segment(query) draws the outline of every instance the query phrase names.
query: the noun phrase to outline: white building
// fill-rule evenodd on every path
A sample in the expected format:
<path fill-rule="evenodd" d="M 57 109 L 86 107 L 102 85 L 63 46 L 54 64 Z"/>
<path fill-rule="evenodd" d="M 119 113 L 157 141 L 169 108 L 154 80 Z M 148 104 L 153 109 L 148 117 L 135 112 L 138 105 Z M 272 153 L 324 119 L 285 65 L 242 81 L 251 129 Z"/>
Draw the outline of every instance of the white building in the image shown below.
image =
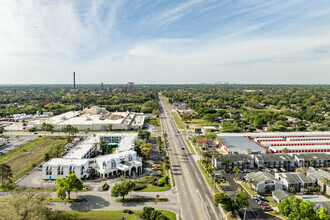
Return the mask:
<path fill-rule="evenodd" d="M 88 136 L 86 140 L 79 144 L 63 158 L 54 158 L 43 164 L 42 168 L 43 172 L 43 179 L 56 179 L 67 176 L 72 173 L 76 174 L 78 178 L 85 178 L 89 176 L 89 171 L 91 168 L 95 169 L 102 178 L 108 178 L 112 176 L 116 176 L 123 173 L 125 175 L 131 175 L 134 173 L 142 173 L 142 159 L 138 157 L 136 151 L 134 151 L 134 147 L 137 137 L 137 133 L 109 133 L 107 134 L 97 134 Z M 100 139 L 106 140 L 109 145 L 118 145 L 114 153 L 106 155 L 100 155 L 94 158 L 91 158 L 93 152 L 100 150 Z"/>
<path fill-rule="evenodd" d="M 109 130 L 109 125 L 111 125 L 111 130 L 129 130 L 142 129 L 144 125 L 145 117 L 144 113 L 124 112 L 109 112 L 104 108 L 93 106 L 92 108 L 81 111 L 72 111 L 61 114 L 50 118 L 37 120 L 31 122 L 32 126 L 40 130 L 42 125 L 44 122 L 53 125 L 55 130 L 61 131 L 68 125 L 75 127 L 79 130 L 86 130 L 88 129 L 96 131 L 102 131 Z"/>
<path fill-rule="evenodd" d="M 275 179 L 273 175 L 269 173 L 261 172 L 256 172 L 252 173 L 248 173 L 247 175 L 249 181 L 250 180 L 252 181 L 251 186 L 259 193 L 265 193 L 270 192 L 277 189 L 283 189 L 283 185 L 279 180 Z"/>

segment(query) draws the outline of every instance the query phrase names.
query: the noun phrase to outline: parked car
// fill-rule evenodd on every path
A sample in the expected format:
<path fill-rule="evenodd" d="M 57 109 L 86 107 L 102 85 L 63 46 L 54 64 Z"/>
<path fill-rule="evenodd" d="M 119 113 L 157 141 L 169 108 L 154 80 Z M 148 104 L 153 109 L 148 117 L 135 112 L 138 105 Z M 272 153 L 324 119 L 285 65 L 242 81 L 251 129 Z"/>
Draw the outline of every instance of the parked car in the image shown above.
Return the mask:
<path fill-rule="evenodd" d="M 265 211 L 272 211 L 272 208 L 268 206 L 265 206 L 261 208 Z"/>
<path fill-rule="evenodd" d="M 265 171 L 270 173 L 271 171 L 272 173 L 272 170 L 268 168 L 266 168 Z"/>
<path fill-rule="evenodd" d="M 285 172 L 287 171 L 283 168 L 280 168 L 281 172 Z"/>
<path fill-rule="evenodd" d="M 261 207 L 262 208 L 266 206 L 269 206 L 267 203 L 266 204 L 262 204 L 260 205 Z"/>
<path fill-rule="evenodd" d="M 276 173 L 279 171 L 277 170 L 279 169 L 275 168 L 272 170 Z"/>

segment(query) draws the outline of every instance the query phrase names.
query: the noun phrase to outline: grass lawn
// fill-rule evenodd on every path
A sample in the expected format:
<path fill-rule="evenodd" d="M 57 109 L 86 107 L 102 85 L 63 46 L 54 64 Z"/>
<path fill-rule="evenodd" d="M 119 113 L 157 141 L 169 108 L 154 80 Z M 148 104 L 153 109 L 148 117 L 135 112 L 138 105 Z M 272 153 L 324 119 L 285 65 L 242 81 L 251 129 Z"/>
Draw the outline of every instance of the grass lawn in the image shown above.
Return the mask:
<path fill-rule="evenodd" d="M 273 196 L 266 196 L 266 198 L 269 202 L 269 203 L 273 208 L 276 207 L 278 206 L 276 205 L 278 205 L 272 197 Z"/>
<path fill-rule="evenodd" d="M 190 140 L 185 139 L 185 141 L 190 150 L 192 154 L 196 155 L 195 151 L 189 141 Z"/>
<path fill-rule="evenodd" d="M 166 105 L 169 105 L 169 101 L 167 97 L 163 96 L 162 96 L 164 100 Z"/>
<path fill-rule="evenodd" d="M 139 191 L 142 192 L 155 192 L 162 191 L 166 191 L 171 189 L 171 185 L 159 186 L 150 185 L 149 187 L 148 185 L 148 187 L 141 190 Z"/>
<path fill-rule="evenodd" d="M 216 188 L 213 182 L 212 181 L 212 180 L 206 172 L 204 168 L 201 164 L 200 161 L 197 161 L 197 163 L 199 167 L 202 172 L 202 173 L 211 189 L 214 193 L 220 192 L 216 189 Z"/>
<path fill-rule="evenodd" d="M 13 182 L 24 176 L 34 168 L 33 165 L 38 166 L 44 159 L 44 155 L 50 147 L 55 144 L 60 143 L 64 146 L 68 141 L 63 137 L 59 137 L 53 136 L 51 137 L 41 137 L 34 140 L 16 148 L 8 152 L 4 155 L 0 157 L 0 164 L 4 163 L 8 164 L 11 168 L 13 173 Z"/>
<path fill-rule="evenodd" d="M 169 200 L 166 198 L 153 198 L 150 197 L 146 198 L 126 198 L 123 200 L 122 198 L 118 198 L 114 200 L 117 202 L 125 202 L 123 203 L 132 202 L 166 202 Z"/>
<path fill-rule="evenodd" d="M 233 216 L 231 212 L 228 212 L 226 216 L 226 220 L 237 220 L 238 219 L 234 214 Z"/>
<path fill-rule="evenodd" d="M 125 216 L 127 220 L 140 220 L 139 214 L 141 214 L 143 210 L 134 210 L 132 214 L 124 213 L 122 212 L 124 211 L 70 211 L 62 212 L 62 215 L 67 217 L 71 217 L 73 219 L 87 220 L 91 219 L 100 220 L 104 220 L 108 219 L 115 220 L 121 220 L 123 216 Z M 159 210 L 171 220 L 176 220 L 176 214 L 172 212 Z"/>
<path fill-rule="evenodd" d="M 172 115 L 175 122 L 179 129 L 185 129 L 185 125 L 179 116 L 176 112 L 171 112 L 171 116 Z"/>
<path fill-rule="evenodd" d="M 241 184 L 246 191 L 248 191 L 248 192 L 251 196 L 258 195 L 258 193 L 251 189 L 249 185 L 245 182 L 242 181 Z"/>

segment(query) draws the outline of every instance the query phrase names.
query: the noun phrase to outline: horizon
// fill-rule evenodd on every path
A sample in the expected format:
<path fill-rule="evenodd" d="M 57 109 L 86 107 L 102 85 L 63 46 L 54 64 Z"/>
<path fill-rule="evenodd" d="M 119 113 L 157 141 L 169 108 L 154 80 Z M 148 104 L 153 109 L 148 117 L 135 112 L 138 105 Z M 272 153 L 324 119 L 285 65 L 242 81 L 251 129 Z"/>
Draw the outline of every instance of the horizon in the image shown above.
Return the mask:
<path fill-rule="evenodd" d="M 76 72 L 77 84 L 98 84 L 102 82 L 111 82 L 111 84 L 124 84 L 131 81 L 141 84 L 197 84 L 224 81 L 239 84 L 330 84 L 330 1 L 320 1 L 316 3 L 311 1 L 267 2 L 262 1 L 246 2 L 189 0 L 180 2 L 174 1 L 110 1 L 66 1 L 46 2 L 35 0 L 21 2 L 13 0 L 3 2 L 0 11 L 3 18 L 0 22 L 0 60 L 2 84 L 70 84 L 72 80 L 72 72 Z"/>

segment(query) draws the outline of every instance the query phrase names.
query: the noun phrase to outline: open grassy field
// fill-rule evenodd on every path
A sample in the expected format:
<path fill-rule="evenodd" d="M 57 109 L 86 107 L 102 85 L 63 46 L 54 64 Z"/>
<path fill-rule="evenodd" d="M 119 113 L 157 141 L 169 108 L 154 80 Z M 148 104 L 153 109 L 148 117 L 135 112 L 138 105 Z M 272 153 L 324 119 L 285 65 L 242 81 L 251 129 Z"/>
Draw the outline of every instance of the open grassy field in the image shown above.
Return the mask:
<path fill-rule="evenodd" d="M 96 220 L 104 220 L 108 219 L 115 220 L 121 220 L 123 216 L 125 216 L 127 220 L 140 220 L 139 214 L 143 213 L 142 212 L 141 210 L 134 210 L 132 214 L 124 213 L 122 212 L 124 211 L 70 211 L 62 212 L 63 217 L 64 216 L 70 217 L 73 219 L 87 220 L 91 219 Z M 160 211 L 171 220 L 176 220 L 176 216 L 174 213 L 167 211 Z"/>
<path fill-rule="evenodd" d="M 63 137 L 40 137 L 28 143 L 22 145 L 8 152 L 4 155 L 0 157 L 0 164 L 4 163 L 8 164 L 11 168 L 13 172 L 13 180 L 15 181 L 24 176 L 34 168 L 33 166 L 38 166 L 44 159 L 44 155 L 51 146 L 55 144 L 60 143 L 64 146 L 68 141 Z"/>

